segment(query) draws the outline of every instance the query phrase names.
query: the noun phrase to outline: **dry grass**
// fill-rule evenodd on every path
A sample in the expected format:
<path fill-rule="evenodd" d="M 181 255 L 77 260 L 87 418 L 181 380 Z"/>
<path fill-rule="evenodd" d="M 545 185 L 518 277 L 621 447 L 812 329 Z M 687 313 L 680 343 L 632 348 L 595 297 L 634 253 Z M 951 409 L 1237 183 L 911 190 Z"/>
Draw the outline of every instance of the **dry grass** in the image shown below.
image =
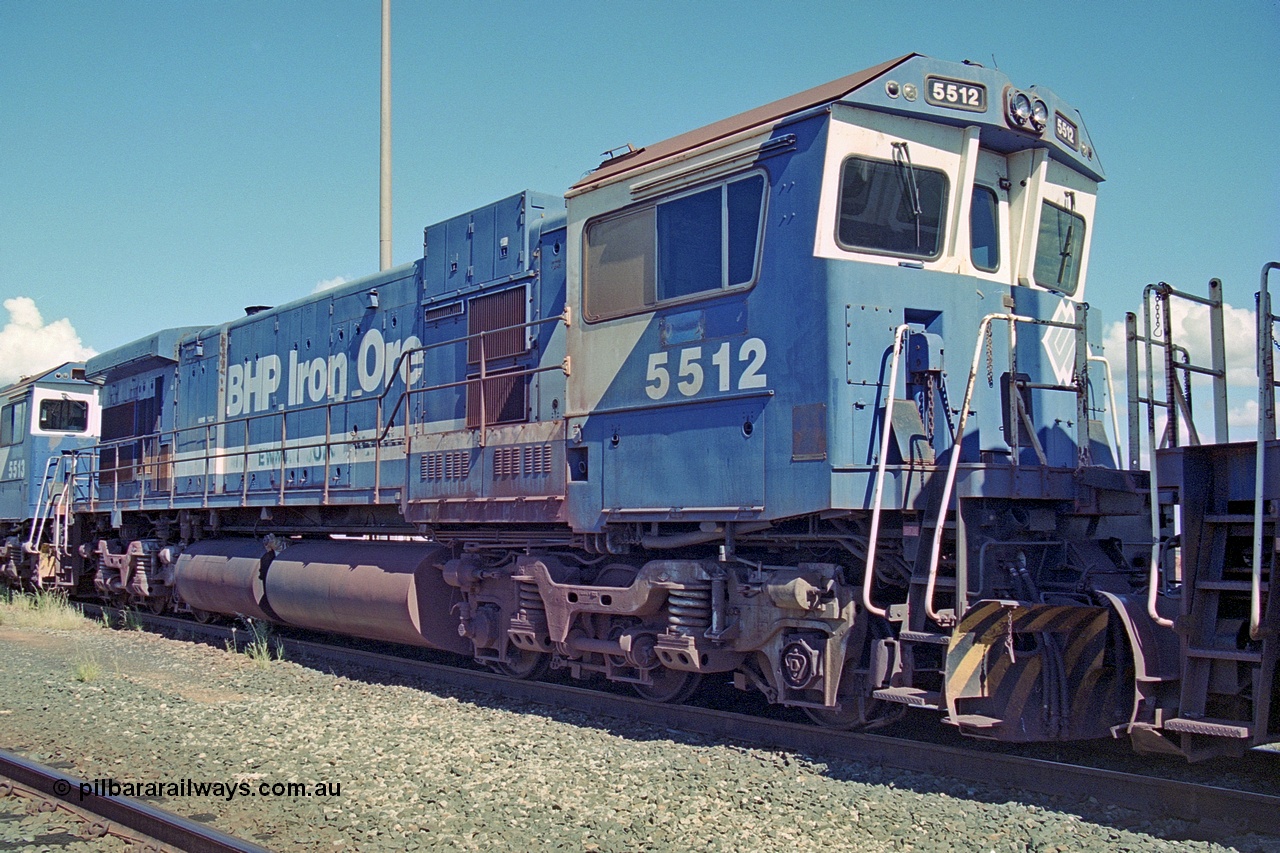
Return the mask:
<path fill-rule="evenodd" d="M 94 653 L 90 651 L 80 650 L 73 661 L 72 672 L 74 679 L 79 682 L 85 683 L 97 680 L 103 673 L 103 667 Z"/>
<path fill-rule="evenodd" d="M 246 656 L 259 668 L 268 668 L 273 660 L 284 660 L 284 649 L 282 641 L 274 635 L 270 624 L 254 620 L 247 620 L 250 628 L 252 639 L 244 643 L 241 652 Z M 236 652 L 236 640 L 233 632 L 233 639 L 227 641 L 228 651 Z"/>
<path fill-rule="evenodd" d="M 42 591 L 32 594 L 15 595 L 7 601 L 0 597 L 0 625 L 17 628 L 37 628 L 71 630 L 91 629 L 101 626 L 86 617 L 68 601 L 65 595 L 56 591 Z"/>

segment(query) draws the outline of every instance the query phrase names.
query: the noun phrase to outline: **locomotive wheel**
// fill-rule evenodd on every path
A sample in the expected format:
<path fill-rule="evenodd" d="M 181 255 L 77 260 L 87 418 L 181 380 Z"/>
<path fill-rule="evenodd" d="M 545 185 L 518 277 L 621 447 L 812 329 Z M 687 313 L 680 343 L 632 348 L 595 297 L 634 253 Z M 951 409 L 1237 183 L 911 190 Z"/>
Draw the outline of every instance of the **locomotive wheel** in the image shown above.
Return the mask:
<path fill-rule="evenodd" d="M 201 624 L 208 624 L 216 618 L 217 614 L 207 611 L 191 608 L 190 612 L 195 620 Z"/>
<path fill-rule="evenodd" d="M 883 707 L 888 704 L 872 698 L 863 690 L 864 678 L 854 671 L 853 661 L 847 661 L 842 674 L 838 694 L 839 708 L 804 708 L 806 715 L 817 724 L 829 728 L 841 730 L 855 730 L 864 728 L 876 722 L 879 717 L 885 716 L 885 711 L 895 710 Z"/>
<path fill-rule="evenodd" d="M 696 673 L 659 667 L 651 672 L 651 684 L 633 683 L 633 690 L 642 698 L 652 702 L 668 704 L 679 704 L 689 698 L 697 689 L 701 681 L 701 673 Z"/>
<path fill-rule="evenodd" d="M 152 597 L 146 600 L 147 609 L 154 615 L 160 615 L 167 609 L 168 599 L 165 597 Z"/>
<path fill-rule="evenodd" d="M 513 678 L 523 680 L 532 680 L 544 674 L 549 664 L 550 656 L 510 646 L 508 649 L 506 662 L 495 662 L 491 664 L 492 668 L 500 674 Z"/>

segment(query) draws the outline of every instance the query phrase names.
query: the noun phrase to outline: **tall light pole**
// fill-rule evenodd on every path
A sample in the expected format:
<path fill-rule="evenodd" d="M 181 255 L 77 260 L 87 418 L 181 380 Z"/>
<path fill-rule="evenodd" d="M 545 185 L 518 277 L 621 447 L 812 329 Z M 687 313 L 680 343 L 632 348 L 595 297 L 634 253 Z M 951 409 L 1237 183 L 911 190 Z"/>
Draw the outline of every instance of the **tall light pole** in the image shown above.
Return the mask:
<path fill-rule="evenodd" d="M 390 81 L 391 62 L 390 57 L 390 0 L 382 0 L 381 67 L 381 133 L 380 164 L 380 269 L 385 270 L 391 267 L 392 243 L 391 188 L 391 104 Z"/>

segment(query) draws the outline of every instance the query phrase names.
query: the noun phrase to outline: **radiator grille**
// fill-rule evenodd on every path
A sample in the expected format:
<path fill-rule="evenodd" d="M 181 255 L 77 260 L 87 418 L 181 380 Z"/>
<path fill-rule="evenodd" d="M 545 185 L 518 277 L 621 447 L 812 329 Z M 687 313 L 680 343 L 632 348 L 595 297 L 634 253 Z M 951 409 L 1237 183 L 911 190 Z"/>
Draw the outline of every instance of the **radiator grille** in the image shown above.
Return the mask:
<path fill-rule="evenodd" d="M 526 294 L 525 288 L 519 287 L 508 290 L 474 298 L 469 301 L 468 332 L 472 336 L 488 331 L 484 336 L 484 354 L 487 361 L 516 355 L 525 351 Z M 478 365 L 480 361 L 480 340 L 476 338 L 468 341 L 468 365 Z M 507 329 L 499 332 L 490 332 L 496 329 Z"/>
<path fill-rule="evenodd" d="M 498 374 L 486 377 L 484 381 L 485 426 L 524 421 L 527 417 L 527 376 L 518 376 Z M 467 428 L 474 428 L 480 426 L 480 390 L 481 382 L 476 376 L 467 384 Z"/>

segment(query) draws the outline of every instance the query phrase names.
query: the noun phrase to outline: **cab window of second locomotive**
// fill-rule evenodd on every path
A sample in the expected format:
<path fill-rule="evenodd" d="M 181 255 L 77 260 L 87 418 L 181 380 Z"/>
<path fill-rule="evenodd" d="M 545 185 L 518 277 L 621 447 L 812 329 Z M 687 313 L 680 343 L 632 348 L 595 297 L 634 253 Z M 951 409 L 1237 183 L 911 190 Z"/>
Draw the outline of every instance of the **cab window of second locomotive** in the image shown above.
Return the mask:
<path fill-rule="evenodd" d="M 919 258 L 936 258 L 941 252 L 944 219 L 947 201 L 948 181 L 944 172 L 915 165 L 905 155 L 891 163 L 852 156 L 844 162 L 841 174 L 837 236 L 840 245 L 848 249 Z"/>
<path fill-rule="evenodd" d="M 39 412 L 39 429 L 46 431 L 69 432 L 84 432 L 88 425 L 88 403 L 80 400 L 65 400 L 48 399 L 40 401 Z"/>
<path fill-rule="evenodd" d="M 971 258 L 974 267 L 987 272 L 992 272 L 998 269 L 1000 263 L 999 246 L 998 199 L 993 189 L 976 184 L 973 189 L 970 212 Z"/>
<path fill-rule="evenodd" d="M 23 440 L 26 434 L 27 402 L 23 400 L 6 406 L 0 412 L 0 446 L 16 444 Z"/>

